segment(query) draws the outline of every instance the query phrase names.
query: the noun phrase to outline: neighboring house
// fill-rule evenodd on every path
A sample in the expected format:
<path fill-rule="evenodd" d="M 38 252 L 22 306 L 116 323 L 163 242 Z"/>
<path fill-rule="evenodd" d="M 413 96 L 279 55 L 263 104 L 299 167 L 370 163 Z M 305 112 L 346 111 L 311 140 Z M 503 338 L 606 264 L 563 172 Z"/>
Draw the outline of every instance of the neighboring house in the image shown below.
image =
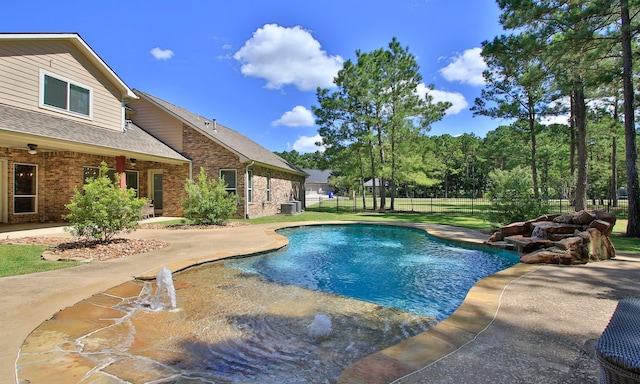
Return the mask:
<path fill-rule="evenodd" d="M 128 114 L 132 121 L 192 161 L 194 178 L 202 166 L 209 177 L 224 178 L 228 190 L 238 195 L 238 215 L 242 217 L 257 217 L 279 213 L 282 203 L 292 200 L 304 201 L 304 188 L 306 173 L 290 164 L 280 157 L 236 131 L 219 124 L 215 119 L 208 119 L 144 92 L 137 90 L 133 90 L 139 98 L 128 103 Z"/>
<path fill-rule="evenodd" d="M 376 196 L 380 196 L 381 190 L 381 183 L 380 179 L 375 178 L 377 179 L 370 179 L 364 182 L 365 194 L 367 194 L 372 195 L 374 190 L 374 181 L 375 183 L 375 190 Z"/>
<path fill-rule="evenodd" d="M 330 192 L 334 192 L 335 190 L 333 187 L 329 186 L 329 180 L 331 177 L 331 170 L 326 170 L 304 169 L 303 171 L 309 175 L 305 183 L 306 187 L 306 195 L 326 195 Z"/>
<path fill-rule="evenodd" d="M 46 34 L 14 34 L 0 33 L 0 223 L 17 223 L 57 221 L 67 212 L 64 205 L 69 203 L 75 188 L 80 188 L 88 177 L 95 176 L 102 160 L 121 176 L 121 184 L 136 189 L 138 196 L 154 198 L 158 213 L 166 215 L 178 215 L 182 213 L 178 193 L 189 176 L 190 160 L 134 124 L 125 120 L 125 104 L 138 97 L 76 33 Z"/>

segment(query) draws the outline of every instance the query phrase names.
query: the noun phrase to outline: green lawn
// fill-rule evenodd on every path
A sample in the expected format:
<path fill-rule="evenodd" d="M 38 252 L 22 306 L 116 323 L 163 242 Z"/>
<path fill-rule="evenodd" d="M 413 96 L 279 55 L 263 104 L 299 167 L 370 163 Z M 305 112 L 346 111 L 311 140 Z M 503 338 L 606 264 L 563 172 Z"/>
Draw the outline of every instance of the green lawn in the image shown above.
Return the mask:
<path fill-rule="evenodd" d="M 640 239 L 634 238 L 625 237 L 626 230 L 627 224 L 627 220 L 618 220 L 615 225 L 611 239 L 617 251 L 633 253 L 640 254 Z"/>
<path fill-rule="evenodd" d="M 25 245 L 12 245 L 6 244 L 0 246 L 0 277 L 19 275 L 65 268 L 76 266 L 82 264 L 77 262 L 64 261 L 46 261 L 41 259 L 41 255 L 48 247 Z"/>
<path fill-rule="evenodd" d="M 338 213 L 325 211 L 319 212 L 312 212 L 306 211 L 300 214 L 288 216 L 284 215 L 277 215 L 247 220 L 233 220 L 257 224 L 266 223 L 312 221 L 374 221 L 411 222 L 441 224 L 470 228 L 490 233 L 491 229 L 489 223 L 483 220 L 481 216 L 469 214 L 438 214 L 416 213 L 383 213 L 371 212 L 355 213 L 345 210 Z M 81 264 L 73 262 L 49 261 L 41 260 L 40 255 L 47 248 L 38 246 L 18 245 L 0 245 L 0 277 L 32 273 L 56 269 L 72 267 Z M 619 219 L 614 229 L 612 240 L 617 250 L 621 252 L 627 252 L 640 254 L 640 239 L 624 237 L 627 221 Z M 184 220 L 173 220 L 162 224 L 182 224 Z"/>

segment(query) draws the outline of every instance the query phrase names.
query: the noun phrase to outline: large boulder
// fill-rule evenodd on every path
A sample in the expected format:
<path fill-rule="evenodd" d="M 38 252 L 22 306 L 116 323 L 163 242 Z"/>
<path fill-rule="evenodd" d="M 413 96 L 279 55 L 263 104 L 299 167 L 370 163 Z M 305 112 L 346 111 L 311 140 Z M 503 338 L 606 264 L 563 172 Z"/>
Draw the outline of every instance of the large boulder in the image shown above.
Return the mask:
<path fill-rule="evenodd" d="M 513 223 L 503 227 L 486 242 L 498 244 L 503 241 L 511 245 L 521 253 L 521 262 L 526 263 L 571 264 L 582 264 L 592 261 L 606 260 L 615 257 L 615 249 L 609 237 L 612 231 L 616 221 L 615 215 L 601 211 L 581 211 L 560 215 L 545 215 L 529 221 Z"/>

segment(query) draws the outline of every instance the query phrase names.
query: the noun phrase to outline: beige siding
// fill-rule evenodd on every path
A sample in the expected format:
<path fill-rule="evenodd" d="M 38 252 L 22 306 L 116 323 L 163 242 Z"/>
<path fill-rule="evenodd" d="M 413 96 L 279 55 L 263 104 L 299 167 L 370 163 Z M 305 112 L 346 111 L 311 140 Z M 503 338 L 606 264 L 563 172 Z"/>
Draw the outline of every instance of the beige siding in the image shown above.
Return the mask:
<path fill-rule="evenodd" d="M 116 130 L 122 130 L 122 119 L 121 96 L 116 87 L 109 82 L 71 43 L 63 41 L 24 41 L 20 42 L 2 41 L 0 45 L 0 103 L 6 104 L 26 109 L 55 115 L 64 118 L 92 124 L 104 128 Z M 93 119 L 89 120 L 61 112 L 40 108 L 39 103 L 40 70 L 77 82 L 93 89 Z"/>
<path fill-rule="evenodd" d="M 184 152 L 183 137 L 182 138 L 183 129 L 182 122 L 156 107 L 147 101 L 142 99 L 133 101 L 127 104 L 135 111 L 130 118 L 135 124 L 151 134 L 179 152 Z"/>

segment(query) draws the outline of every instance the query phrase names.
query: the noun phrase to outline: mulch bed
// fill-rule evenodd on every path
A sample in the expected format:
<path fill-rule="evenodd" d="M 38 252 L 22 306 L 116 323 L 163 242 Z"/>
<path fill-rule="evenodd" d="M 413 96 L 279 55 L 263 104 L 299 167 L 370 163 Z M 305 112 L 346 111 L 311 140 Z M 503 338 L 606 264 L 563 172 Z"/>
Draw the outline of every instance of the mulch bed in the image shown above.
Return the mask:
<path fill-rule="evenodd" d="M 150 239 L 130 239 L 118 238 L 106 243 L 100 242 L 76 240 L 76 238 L 48 236 L 33 236 L 0 240 L 0 244 L 33 245 L 44 246 L 50 248 L 42 254 L 45 260 L 82 261 L 86 262 L 95 261 L 103 261 L 121 258 L 136 254 L 149 252 L 169 246 L 168 242 Z M 219 225 L 184 225 L 180 224 L 174 225 L 148 224 L 139 225 L 138 229 L 170 229 L 181 230 L 204 229 L 214 229 L 250 225 L 246 223 L 234 223 Z"/>

